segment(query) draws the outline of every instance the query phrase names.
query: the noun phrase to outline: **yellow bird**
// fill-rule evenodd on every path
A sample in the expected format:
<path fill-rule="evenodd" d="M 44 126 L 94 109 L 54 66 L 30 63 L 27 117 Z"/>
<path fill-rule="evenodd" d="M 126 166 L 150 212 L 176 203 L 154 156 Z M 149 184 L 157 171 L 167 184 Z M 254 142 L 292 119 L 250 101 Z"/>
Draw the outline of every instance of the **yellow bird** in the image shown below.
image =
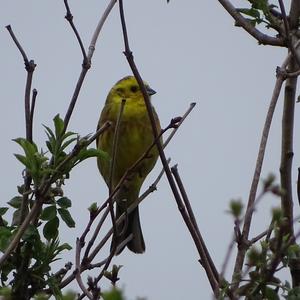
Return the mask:
<path fill-rule="evenodd" d="M 135 163 L 144 153 L 152 143 L 154 139 L 152 129 L 143 96 L 135 77 L 131 76 L 127 76 L 120 80 L 113 86 L 108 95 L 98 123 L 98 128 L 102 126 L 106 121 L 110 121 L 113 125 L 99 137 L 97 141 L 97 147 L 109 154 L 111 159 L 113 155 L 113 143 L 115 132 L 115 127 L 118 117 L 122 101 L 126 100 L 119 126 L 114 170 L 111 189 L 113 190 L 119 182 L 127 170 L 132 167 Z M 116 199 L 116 219 L 133 203 L 137 201 L 141 187 L 146 177 L 153 168 L 158 158 L 158 153 L 156 147 L 153 147 L 149 154 L 137 167 L 117 194 Z M 145 250 L 145 245 L 140 223 L 138 206 L 127 217 L 127 218 L 117 229 L 118 236 L 116 240 L 116 246 L 126 239 L 131 233 L 134 237 L 128 242 L 127 247 L 135 253 L 143 253 Z M 109 187 L 111 160 L 100 158 L 98 160 L 98 168 L 106 183 Z M 160 123 L 157 114 L 152 106 L 158 132 L 160 131 Z M 157 93 L 145 82 L 145 86 L 149 96 Z M 125 248 L 121 248 L 117 254 L 118 254 Z"/>

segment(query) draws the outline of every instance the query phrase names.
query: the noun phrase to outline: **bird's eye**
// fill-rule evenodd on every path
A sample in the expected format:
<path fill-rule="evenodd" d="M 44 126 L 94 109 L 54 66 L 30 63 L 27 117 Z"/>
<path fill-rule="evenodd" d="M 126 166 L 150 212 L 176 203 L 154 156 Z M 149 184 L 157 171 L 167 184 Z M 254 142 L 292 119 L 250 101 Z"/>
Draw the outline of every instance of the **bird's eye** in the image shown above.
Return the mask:
<path fill-rule="evenodd" d="M 134 86 L 136 85 L 130 87 L 131 92 L 136 93 L 138 90 L 138 86 Z"/>
<path fill-rule="evenodd" d="M 116 91 L 120 94 L 124 93 L 124 89 L 122 88 L 117 88 Z"/>

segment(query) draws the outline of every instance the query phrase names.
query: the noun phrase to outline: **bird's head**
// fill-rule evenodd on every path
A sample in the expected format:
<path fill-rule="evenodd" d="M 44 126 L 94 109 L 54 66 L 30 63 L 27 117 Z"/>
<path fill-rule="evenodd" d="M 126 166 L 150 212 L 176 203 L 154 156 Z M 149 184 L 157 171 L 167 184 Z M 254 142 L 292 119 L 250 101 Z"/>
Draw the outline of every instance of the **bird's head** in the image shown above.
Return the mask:
<path fill-rule="evenodd" d="M 141 90 L 135 77 L 133 76 L 126 76 L 115 84 L 110 92 L 110 94 L 117 95 L 121 98 L 134 100 L 135 99 L 141 99 L 143 96 Z M 144 82 L 145 87 L 147 92 L 149 96 L 153 95 L 156 93 L 153 89 L 152 90 L 148 84 L 149 83 Z"/>

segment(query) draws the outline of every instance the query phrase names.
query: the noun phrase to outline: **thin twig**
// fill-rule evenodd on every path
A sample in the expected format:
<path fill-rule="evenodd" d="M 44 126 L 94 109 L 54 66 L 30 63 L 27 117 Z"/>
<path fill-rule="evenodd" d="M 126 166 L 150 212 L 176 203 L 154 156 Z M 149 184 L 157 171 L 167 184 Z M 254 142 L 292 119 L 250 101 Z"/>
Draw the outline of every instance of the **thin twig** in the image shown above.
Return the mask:
<path fill-rule="evenodd" d="M 133 238 L 133 234 L 131 232 L 131 234 L 127 236 L 127 238 L 122 241 L 116 248 L 116 250 L 115 252 L 111 252 L 101 272 L 96 279 L 96 282 L 99 282 L 103 276 L 109 265 L 114 255 L 114 253 L 119 253 L 117 252 L 121 250 L 119 249 L 123 249 Z"/>
<path fill-rule="evenodd" d="M 171 168 L 171 170 L 181 193 L 182 198 L 190 220 L 197 234 L 200 241 L 201 245 L 199 253 L 201 259 L 201 263 L 203 266 L 206 272 L 208 277 L 211 278 L 210 281 L 215 281 L 219 282 L 219 274 L 216 268 L 203 239 L 201 234 L 195 217 L 189 200 L 183 184 L 178 171 L 177 165 L 176 165 Z"/>
<path fill-rule="evenodd" d="M 152 143 L 148 148 L 140 157 L 131 167 L 132 168 L 127 169 L 125 173 L 117 185 L 115 186 L 113 191 L 110 197 L 98 208 L 97 213 L 98 214 L 105 208 L 110 200 L 118 191 L 125 181 L 131 172 L 132 173 L 137 168 L 142 161 L 148 157 L 151 150 L 155 147 L 156 143 L 166 131 L 177 126 L 177 123 L 173 123 L 174 119 L 172 119 L 169 125 L 165 128 L 161 130 L 158 136 Z M 178 119 L 176 118 L 175 122 Z"/>
<path fill-rule="evenodd" d="M 99 275 L 95 279 L 95 283 L 98 283 L 104 275 L 109 266 L 111 261 L 114 256 L 114 253 L 119 251 L 121 249 L 126 246 L 129 241 L 132 240 L 133 236 L 133 234 L 131 234 L 125 239 L 117 246 L 115 251 L 111 252 L 110 253 L 108 257 L 99 263 L 97 264 L 90 265 L 89 267 L 100 267 L 104 265 L 104 266 Z M 77 300 L 82 299 L 85 297 L 84 293 L 77 298 L 79 299 Z M 90 288 L 87 289 L 90 290 Z"/>
<path fill-rule="evenodd" d="M 91 61 L 93 54 L 95 50 L 96 43 L 98 39 L 98 37 L 105 22 L 110 13 L 116 2 L 116 0 L 111 0 L 107 6 L 107 7 L 102 15 L 102 16 L 99 21 L 92 37 L 89 48 L 88 55 L 88 60 Z"/>
<path fill-rule="evenodd" d="M 88 63 L 87 57 L 82 40 L 75 25 L 73 21 L 73 16 L 69 7 L 68 1 L 66 0 L 64 0 L 64 2 L 66 9 L 66 13 L 65 18 L 69 23 L 75 35 L 80 46 L 81 52 L 82 50 L 83 59 L 84 63 Z"/>
<path fill-rule="evenodd" d="M 78 239 L 77 237 L 76 243 L 75 262 L 75 264 L 76 280 L 84 295 L 88 297 L 91 300 L 93 300 L 93 297 L 83 283 L 81 276 L 80 256 L 80 253 L 82 248 L 79 237 Z"/>
<path fill-rule="evenodd" d="M 283 19 L 284 26 L 287 43 L 288 47 L 292 54 L 298 65 L 299 68 L 300 64 L 300 60 L 298 55 L 294 47 L 293 42 L 291 38 L 290 30 L 288 20 L 286 13 L 284 4 L 282 0 L 278 0 L 281 12 Z"/>
<path fill-rule="evenodd" d="M 93 233 L 93 235 L 88 244 L 86 248 L 85 253 L 83 258 L 83 262 L 86 263 L 86 261 L 88 261 L 89 254 L 90 250 L 94 243 L 106 218 L 109 212 L 109 207 L 107 207 L 98 223 L 96 228 L 95 229 Z"/>
<path fill-rule="evenodd" d="M 160 180 L 165 172 L 164 168 L 163 167 L 161 171 L 154 182 L 150 185 L 146 191 L 139 196 L 139 200 L 140 202 L 147 197 L 150 193 L 154 192 L 157 188 L 157 186 Z M 167 160 L 168 164 L 169 164 L 171 160 L 169 157 Z"/>
<path fill-rule="evenodd" d="M 110 165 L 109 180 L 109 194 L 110 196 L 113 189 L 114 184 L 114 180 L 116 161 L 119 141 L 120 127 L 122 121 L 123 111 L 126 103 L 126 99 L 122 99 L 120 107 L 119 112 L 115 126 L 113 142 L 112 149 L 112 156 Z M 113 228 L 113 232 L 114 232 L 112 240 L 113 239 L 117 239 L 118 237 L 117 227 L 116 227 L 114 210 L 112 197 L 110 197 L 109 205 L 109 209 L 111 217 Z"/>
<path fill-rule="evenodd" d="M 122 119 L 123 111 L 126 103 L 126 99 L 122 99 L 120 107 L 119 112 L 115 126 L 113 142 L 112 151 L 112 156 L 110 165 L 109 182 L 109 194 L 111 193 L 113 186 L 113 180 L 115 172 L 116 160 L 117 155 L 119 138 L 120 130 L 120 126 Z"/>
<path fill-rule="evenodd" d="M 90 255 L 88 250 L 86 250 L 82 261 L 82 265 L 81 270 L 82 272 L 87 269 L 88 269 L 92 268 L 90 263 L 95 257 L 105 244 L 111 235 L 113 231 L 111 228 L 104 237 L 96 247 Z M 116 222 L 117 225 L 121 223 L 129 213 L 133 211 L 146 197 L 147 193 L 149 195 L 148 190 L 152 190 L 152 191 L 156 190 L 156 186 L 161 178 L 164 172 L 164 168 L 155 180 L 150 186 L 147 191 L 140 196 L 138 200 L 134 203 L 127 209 L 126 214 L 125 212 L 120 216 Z M 75 277 L 74 273 L 68 276 L 60 285 L 60 288 L 62 288 L 69 284 Z M 89 251 L 92 246 L 97 235 L 94 234 L 92 238 L 93 242 L 88 244 L 87 249 L 89 246 Z M 102 216 L 101 219 L 103 223 L 104 221 L 107 216 L 109 212 L 109 208 L 108 207 L 105 211 L 106 217 Z"/>
<path fill-rule="evenodd" d="M 38 93 L 36 89 L 33 89 L 32 93 L 32 97 L 30 110 L 29 123 L 29 131 L 31 134 L 31 139 L 33 139 L 33 122 L 35 107 L 37 95 Z"/>
<path fill-rule="evenodd" d="M 90 230 L 93 223 L 95 219 L 94 213 L 91 213 L 90 211 L 90 218 L 88 223 L 85 229 L 80 238 L 80 241 L 82 245 L 85 244 L 85 239 L 87 235 Z"/>
<path fill-rule="evenodd" d="M 224 278 L 229 261 L 231 254 L 233 250 L 234 246 L 236 242 L 235 238 L 235 234 L 233 234 L 232 237 L 231 241 L 226 252 L 226 253 L 221 269 L 220 278 Z"/>
<path fill-rule="evenodd" d="M 25 64 L 25 66 L 29 65 L 29 61 L 26 54 L 24 50 L 17 39 L 10 25 L 7 25 L 6 28 L 9 32 L 11 36 L 17 47 L 21 53 L 22 56 Z"/>
<path fill-rule="evenodd" d="M 87 260 L 88 256 L 89 256 L 89 252 L 95 241 L 106 218 L 109 212 L 109 208 L 106 208 L 95 230 L 94 231 L 93 235 L 87 246 L 83 259 L 83 261 Z M 143 194 L 139 197 L 138 202 L 139 203 L 147 197 L 148 195 L 156 190 L 158 184 L 164 173 L 164 169 L 163 168 L 155 180 Z M 170 159 L 168 159 L 168 162 L 170 162 Z"/>
<path fill-rule="evenodd" d="M 249 244 L 253 244 L 255 243 L 265 236 L 269 233 L 269 229 L 268 229 L 264 231 L 253 238 L 249 241 L 251 243 Z"/>
<path fill-rule="evenodd" d="M 283 19 L 284 27 L 287 40 L 288 38 L 289 40 L 289 32 L 290 34 L 289 26 L 286 13 L 284 5 L 282 0 L 278 0 L 281 12 L 281 15 Z"/>
<path fill-rule="evenodd" d="M 31 89 L 33 74 L 35 67 L 36 66 L 33 60 L 30 60 L 28 69 L 27 70 L 27 77 L 25 91 L 25 112 L 26 132 L 26 139 L 30 142 L 32 142 L 32 129 L 31 124 L 32 124 L 30 119 L 31 113 L 31 108 L 30 99 Z"/>
<path fill-rule="evenodd" d="M 170 141 L 176 133 L 179 128 L 186 118 L 190 113 L 192 111 L 196 104 L 194 101 L 193 103 L 191 103 L 189 108 L 188 109 L 182 117 L 180 121 L 180 123 L 179 121 L 177 127 L 175 127 L 168 137 L 164 142 L 163 144 L 163 148 L 167 148 L 166 147 Z"/>
<path fill-rule="evenodd" d="M 297 193 L 299 205 L 300 205 L 300 168 L 298 168 L 298 173 L 297 188 Z"/>

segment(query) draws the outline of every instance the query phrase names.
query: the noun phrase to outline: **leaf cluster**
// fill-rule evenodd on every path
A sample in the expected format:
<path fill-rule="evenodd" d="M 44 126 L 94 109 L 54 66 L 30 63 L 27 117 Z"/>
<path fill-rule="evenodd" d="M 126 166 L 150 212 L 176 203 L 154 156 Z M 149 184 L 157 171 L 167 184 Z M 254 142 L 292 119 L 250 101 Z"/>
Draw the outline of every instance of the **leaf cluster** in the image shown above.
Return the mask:
<path fill-rule="evenodd" d="M 71 213 L 72 201 L 64 195 L 65 180 L 70 177 L 70 171 L 81 162 L 91 157 L 105 156 L 103 151 L 87 147 L 90 143 L 89 136 L 81 138 L 74 132 L 65 132 L 64 121 L 58 115 L 53 120 L 55 129 L 45 126 L 47 138 L 46 145 L 47 151 L 40 150 L 36 144 L 23 138 L 18 138 L 14 140 L 23 150 L 24 154 L 15 154 L 16 159 L 24 165 L 24 183 L 18 187 L 18 195 L 7 202 L 10 207 L 0 207 L 0 251 L 4 253 L 12 241 L 24 220 L 37 203 L 41 204 L 40 208 L 31 220 L 19 243 L 17 244 L 16 249 L 3 264 L 0 271 L 1 291 L 5 291 L 11 286 L 11 297 L 20 297 L 20 290 L 27 294 L 23 296 L 26 300 L 47 288 L 55 297 L 61 299 L 62 295 L 59 285 L 61 279 L 52 272 L 52 263 L 58 260 L 62 251 L 72 249 L 68 243 L 59 243 L 59 232 L 62 221 L 70 228 L 76 227 Z M 5 217 L 10 210 L 12 214 L 12 222 L 8 221 Z"/>
<path fill-rule="evenodd" d="M 281 20 L 276 17 L 272 13 L 272 9 L 276 8 L 276 6 L 272 4 L 271 3 L 270 5 L 268 0 L 248 0 L 250 7 L 244 8 L 238 8 L 237 10 L 245 16 L 246 20 L 254 26 L 254 27 L 260 24 L 265 24 L 266 28 L 272 28 L 278 31 L 280 27 Z M 239 23 L 235 25 L 239 26 Z"/>

